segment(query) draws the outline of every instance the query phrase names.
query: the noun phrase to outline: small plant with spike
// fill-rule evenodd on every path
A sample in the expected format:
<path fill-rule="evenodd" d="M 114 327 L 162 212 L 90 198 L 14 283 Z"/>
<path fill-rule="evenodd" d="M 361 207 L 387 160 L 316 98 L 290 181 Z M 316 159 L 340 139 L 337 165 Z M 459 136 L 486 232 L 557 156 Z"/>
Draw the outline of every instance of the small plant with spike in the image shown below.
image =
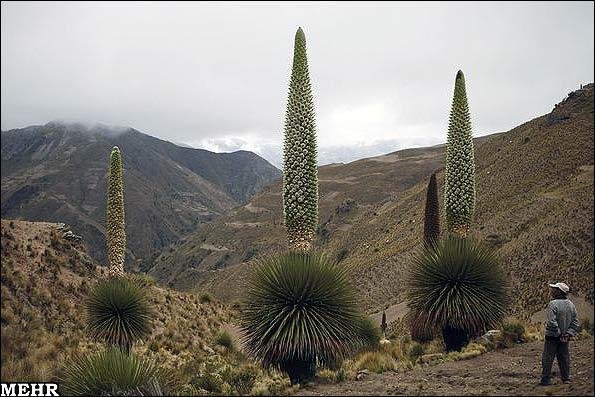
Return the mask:
<path fill-rule="evenodd" d="M 438 195 L 438 189 L 436 179 L 436 173 L 433 173 L 430 177 L 427 189 L 425 206 L 424 221 L 424 244 L 434 244 L 439 240 L 440 234 L 440 213 Z"/>

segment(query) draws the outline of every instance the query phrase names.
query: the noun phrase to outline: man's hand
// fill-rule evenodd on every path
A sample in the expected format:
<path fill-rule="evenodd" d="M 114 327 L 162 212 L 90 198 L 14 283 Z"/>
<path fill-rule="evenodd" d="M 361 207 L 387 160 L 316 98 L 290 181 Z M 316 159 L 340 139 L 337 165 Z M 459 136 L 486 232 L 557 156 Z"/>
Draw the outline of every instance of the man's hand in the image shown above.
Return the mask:
<path fill-rule="evenodd" d="M 564 343 L 566 343 L 570 340 L 572 335 L 568 333 L 564 333 L 564 334 L 560 336 L 560 341 Z"/>

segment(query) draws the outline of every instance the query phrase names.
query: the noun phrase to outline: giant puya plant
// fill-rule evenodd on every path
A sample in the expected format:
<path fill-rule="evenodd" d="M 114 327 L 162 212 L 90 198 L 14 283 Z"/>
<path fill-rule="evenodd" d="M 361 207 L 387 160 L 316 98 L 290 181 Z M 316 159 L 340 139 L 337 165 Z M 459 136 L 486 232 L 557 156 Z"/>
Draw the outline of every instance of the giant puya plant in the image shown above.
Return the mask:
<path fill-rule="evenodd" d="M 474 149 L 470 116 L 463 72 L 459 70 L 456 76 L 454 92 L 450 116 L 446 148 L 445 184 L 444 189 L 446 220 L 448 230 L 451 235 L 463 238 L 467 237 L 474 212 L 476 195 L 475 190 L 475 174 Z"/>
<path fill-rule="evenodd" d="M 107 245 L 109 264 L 108 277 L 100 280 L 92 286 L 89 293 L 83 302 L 87 332 L 93 339 L 106 343 L 106 350 L 90 355 L 79 356 L 66 363 L 63 380 L 65 389 L 73 395 L 160 395 L 167 392 L 161 388 L 168 383 L 167 377 L 154 362 L 141 359 L 135 356 L 132 351 L 133 343 L 147 337 L 151 330 L 151 320 L 154 314 L 143 286 L 139 283 L 132 280 L 124 271 L 124 263 L 126 240 L 124 216 L 124 202 L 121 153 L 118 147 L 114 147 L 110 155 L 107 194 Z"/>
<path fill-rule="evenodd" d="M 242 325 L 247 351 L 264 365 L 279 368 L 288 374 L 292 383 L 299 383 L 314 376 L 317 364 L 334 365 L 358 346 L 366 343 L 361 320 L 354 293 L 345 269 L 325 257 L 310 251 L 318 220 L 318 186 L 316 162 L 316 141 L 313 102 L 308 72 L 305 35 L 300 27 L 295 36 L 295 46 L 285 125 L 283 207 L 290 251 L 272 256 L 261 261 L 248 278 L 242 313 Z"/>
<path fill-rule="evenodd" d="M 294 249 L 301 250 L 308 250 L 311 246 L 317 225 L 318 217 L 318 197 L 317 154 L 314 106 L 309 74 L 306 50 L 306 39 L 303 31 L 300 27 L 295 35 L 294 56 L 287 105 L 284 132 L 283 198 L 284 219 L 287 232 L 289 246 Z"/>
<path fill-rule="evenodd" d="M 456 77 L 447 141 L 444 197 L 445 201 L 446 221 L 449 234 L 444 240 L 434 239 L 433 227 L 426 227 L 426 243 L 415 259 L 406 283 L 412 335 L 421 340 L 431 338 L 436 330 L 441 330 L 446 350 L 459 350 L 473 337 L 498 324 L 504 316 L 508 302 L 507 279 L 498 257 L 492 248 L 467 236 L 475 207 L 475 176 L 474 153 L 464 75 L 460 70 Z M 426 205 L 426 219 L 430 207 L 436 207 L 430 213 L 437 211 L 431 180 Z"/>

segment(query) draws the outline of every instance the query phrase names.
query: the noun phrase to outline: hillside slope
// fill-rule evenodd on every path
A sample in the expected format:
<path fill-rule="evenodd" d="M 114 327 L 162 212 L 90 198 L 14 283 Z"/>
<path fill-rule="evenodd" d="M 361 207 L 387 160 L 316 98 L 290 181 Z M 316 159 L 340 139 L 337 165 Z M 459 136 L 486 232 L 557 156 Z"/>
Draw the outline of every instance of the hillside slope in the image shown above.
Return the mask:
<path fill-rule="evenodd" d="M 477 211 L 472 231 L 475 236 L 496 246 L 511 278 L 516 299 L 512 312 L 528 316 L 541 309 L 548 293 L 543 283 L 562 279 L 571 285 L 575 293 L 593 303 L 593 83 L 581 89 L 572 93 L 549 113 L 506 132 L 475 139 L 477 174 Z M 430 173 L 443 167 L 443 145 L 429 148 L 412 149 L 345 164 L 320 167 L 320 221 L 317 246 L 351 268 L 351 273 L 364 306 L 371 312 L 402 301 L 402 284 L 413 254 L 420 248 L 423 225 L 423 210 L 427 180 Z M 250 260 L 285 247 L 285 237 L 281 219 L 280 183 L 274 183 L 246 205 L 211 223 L 200 227 L 197 232 L 162 252 L 151 271 L 161 282 L 183 289 L 206 288 L 224 299 L 234 299 L 241 295 L 241 283 L 250 267 Z M 438 176 L 440 194 L 442 194 L 443 171 Z"/>
<path fill-rule="evenodd" d="M 66 239 L 57 224 L 49 223 L 1 220 L 2 245 L 1 282 L 1 339 L 2 381 L 28 380 L 48 381 L 59 374 L 58 370 L 71 354 L 98 350 L 99 345 L 86 336 L 84 329 L 82 301 L 89 288 L 105 271 L 89 257 L 81 244 Z M 201 303 L 198 295 L 166 290 L 152 285 L 147 281 L 147 291 L 152 303 L 158 310 L 159 316 L 153 321 L 153 332 L 146 342 L 136 348 L 140 353 L 158 356 L 160 361 L 169 367 L 179 366 L 183 360 L 198 355 L 207 355 L 207 347 L 212 341 L 212 337 L 229 318 L 229 313 L 222 304 L 213 301 Z M 183 350 L 187 353 L 183 358 L 177 355 Z"/>
<path fill-rule="evenodd" d="M 105 220 L 105 196 L 108 159 L 112 147 L 116 145 L 122 150 L 126 207 L 126 224 L 129 237 L 127 263 L 128 267 L 139 268 L 150 259 L 153 254 L 195 228 L 197 224 L 207 221 L 244 202 L 271 181 L 279 177 L 280 171 L 254 153 L 242 151 L 231 153 L 214 153 L 204 150 L 181 147 L 141 133 L 133 129 L 114 129 L 99 125 L 93 127 L 52 122 L 42 126 L 36 126 L 2 132 L 1 193 L 1 214 L 3 218 L 17 218 L 34 221 L 67 222 L 83 236 L 92 256 L 101 262 L 105 260 L 104 226 Z"/>

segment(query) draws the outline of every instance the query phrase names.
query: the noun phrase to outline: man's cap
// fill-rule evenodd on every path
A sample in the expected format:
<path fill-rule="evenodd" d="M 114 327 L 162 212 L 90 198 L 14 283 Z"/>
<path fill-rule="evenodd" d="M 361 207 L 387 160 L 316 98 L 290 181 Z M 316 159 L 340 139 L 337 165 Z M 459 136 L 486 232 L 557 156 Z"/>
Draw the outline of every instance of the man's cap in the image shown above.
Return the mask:
<path fill-rule="evenodd" d="M 550 287 L 559 289 L 565 293 L 568 293 L 569 291 L 570 290 L 568 285 L 564 283 L 560 282 L 553 284 L 548 284 L 549 286 Z"/>

